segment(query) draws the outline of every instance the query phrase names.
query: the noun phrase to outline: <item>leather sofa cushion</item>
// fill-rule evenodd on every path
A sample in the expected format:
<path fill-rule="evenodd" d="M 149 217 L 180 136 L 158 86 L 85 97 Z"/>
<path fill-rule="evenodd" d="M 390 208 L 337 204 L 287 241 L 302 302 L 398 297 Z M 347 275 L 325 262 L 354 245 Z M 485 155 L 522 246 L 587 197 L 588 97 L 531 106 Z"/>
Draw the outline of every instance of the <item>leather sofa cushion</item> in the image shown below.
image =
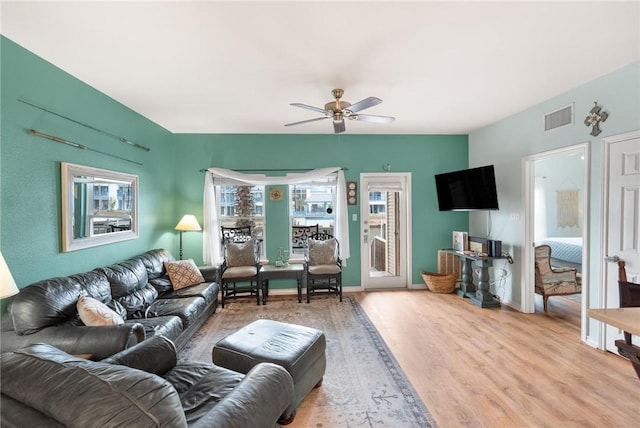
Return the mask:
<path fill-rule="evenodd" d="M 57 420 L 68 427 L 87 427 L 91 426 L 110 427 L 134 426 L 139 427 L 187 427 L 186 421 L 178 394 L 173 386 L 160 377 L 127 367 L 88 361 L 73 357 L 47 344 L 37 344 L 1 356 L 2 374 L 2 393 Z M 25 385 L 39 385 L 26 389 Z"/>
<path fill-rule="evenodd" d="M 162 277 L 166 275 L 166 272 L 164 266 L 164 262 L 171 262 L 176 260 L 171 253 L 165 249 L 153 249 L 133 258 L 141 260 L 145 267 L 148 277 L 150 281 L 156 278 Z"/>
<path fill-rule="evenodd" d="M 144 264 L 140 258 L 133 258 L 105 267 L 98 268 L 95 270 L 101 272 L 108 278 L 111 288 L 111 294 L 115 300 L 127 294 L 132 293 L 145 287 L 148 283 L 148 278 L 147 271 Z"/>
<path fill-rule="evenodd" d="M 217 283 L 203 283 L 176 290 L 172 290 L 160 295 L 159 299 L 168 299 L 190 297 L 203 297 L 205 301 L 208 305 L 217 299 L 219 291 L 219 287 Z"/>
<path fill-rule="evenodd" d="M 65 277 L 51 278 L 34 283 L 24 288 L 13 298 L 9 308 L 14 328 L 17 334 L 21 335 L 34 333 L 46 327 L 63 324 L 78 318 L 76 304 L 80 295 L 87 294 L 104 303 L 110 301 L 110 289 L 106 276 L 97 271 L 88 272 Z"/>
<path fill-rule="evenodd" d="M 137 319 L 144 318 L 147 310 L 153 302 L 157 299 L 158 295 L 157 290 L 149 284 L 140 289 L 138 289 L 127 294 L 119 296 L 116 300 L 123 306 L 127 313 L 127 319 Z"/>
<path fill-rule="evenodd" d="M 245 375 L 222 367 L 202 362 L 184 362 L 164 374 L 163 377 L 176 388 L 188 423 L 192 423 L 205 415 L 216 406 L 221 399 L 226 396 L 241 382 Z"/>
<path fill-rule="evenodd" d="M 175 315 L 181 318 L 185 330 L 186 329 L 195 322 L 199 315 L 206 310 L 207 305 L 204 299 L 200 297 L 184 297 L 186 298 L 166 299 L 158 299 L 150 306 L 147 312 L 147 317 L 149 318 L 168 315 Z"/>

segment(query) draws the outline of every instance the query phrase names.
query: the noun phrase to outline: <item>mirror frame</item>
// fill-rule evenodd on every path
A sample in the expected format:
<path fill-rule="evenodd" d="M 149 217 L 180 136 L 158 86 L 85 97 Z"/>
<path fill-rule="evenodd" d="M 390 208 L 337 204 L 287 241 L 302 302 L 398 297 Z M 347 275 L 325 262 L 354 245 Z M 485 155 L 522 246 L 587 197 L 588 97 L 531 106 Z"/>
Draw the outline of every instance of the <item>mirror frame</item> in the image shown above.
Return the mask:
<path fill-rule="evenodd" d="M 61 162 L 62 226 L 62 252 L 68 252 L 138 238 L 138 176 L 109 170 Z M 74 199 L 74 178 L 80 176 L 90 176 L 130 183 L 132 193 L 131 226 L 130 230 L 107 233 L 76 239 L 73 235 Z"/>

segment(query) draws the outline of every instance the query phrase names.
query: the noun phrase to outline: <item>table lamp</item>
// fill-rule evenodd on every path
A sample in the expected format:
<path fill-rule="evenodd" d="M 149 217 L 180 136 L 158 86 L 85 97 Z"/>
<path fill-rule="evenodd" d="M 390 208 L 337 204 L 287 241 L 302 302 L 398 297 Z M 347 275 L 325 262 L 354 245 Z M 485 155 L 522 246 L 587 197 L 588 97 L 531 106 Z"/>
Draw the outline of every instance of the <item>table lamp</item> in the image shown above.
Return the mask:
<path fill-rule="evenodd" d="M 0 300 L 14 295 L 18 293 L 19 291 L 10 271 L 3 257 L 0 251 Z"/>
<path fill-rule="evenodd" d="M 182 233 L 185 231 L 198 231 L 202 230 L 197 220 L 194 215 L 184 215 L 177 225 L 175 226 L 175 230 L 180 231 L 180 246 L 179 257 L 182 261 L 183 251 Z"/>

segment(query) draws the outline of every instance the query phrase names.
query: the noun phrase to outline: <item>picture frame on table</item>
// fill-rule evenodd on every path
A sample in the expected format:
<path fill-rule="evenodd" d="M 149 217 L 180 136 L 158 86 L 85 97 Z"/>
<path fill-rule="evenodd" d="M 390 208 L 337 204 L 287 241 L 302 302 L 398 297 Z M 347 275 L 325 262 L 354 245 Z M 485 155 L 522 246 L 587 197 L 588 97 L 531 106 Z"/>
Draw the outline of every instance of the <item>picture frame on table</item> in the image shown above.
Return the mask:
<path fill-rule="evenodd" d="M 452 243 L 454 251 L 464 251 L 468 250 L 468 232 L 456 231 L 452 231 Z"/>

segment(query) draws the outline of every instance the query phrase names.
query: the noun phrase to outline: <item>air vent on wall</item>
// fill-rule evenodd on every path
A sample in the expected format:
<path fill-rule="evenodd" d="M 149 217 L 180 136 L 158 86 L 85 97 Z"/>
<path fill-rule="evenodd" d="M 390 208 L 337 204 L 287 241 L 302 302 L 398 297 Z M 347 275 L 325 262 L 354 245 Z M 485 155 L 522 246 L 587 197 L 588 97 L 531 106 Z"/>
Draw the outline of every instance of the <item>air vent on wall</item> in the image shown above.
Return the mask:
<path fill-rule="evenodd" d="M 544 130 L 548 131 L 559 128 L 564 126 L 573 124 L 573 104 L 564 107 L 551 112 L 544 115 Z"/>

